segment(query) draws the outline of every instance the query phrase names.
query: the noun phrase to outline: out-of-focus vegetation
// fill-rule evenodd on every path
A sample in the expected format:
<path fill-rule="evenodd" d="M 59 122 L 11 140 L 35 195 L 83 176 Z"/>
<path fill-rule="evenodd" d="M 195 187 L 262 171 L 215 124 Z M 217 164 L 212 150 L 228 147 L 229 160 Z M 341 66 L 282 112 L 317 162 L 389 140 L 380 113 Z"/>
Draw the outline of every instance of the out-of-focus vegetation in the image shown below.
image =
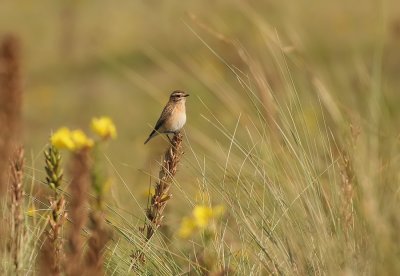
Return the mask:
<path fill-rule="evenodd" d="M 107 204 L 106 219 L 115 234 L 107 246 L 104 268 L 107 274 L 125 274 L 133 268 L 142 273 L 161 275 L 229 273 L 239 275 L 292 274 L 354 274 L 393 275 L 400 272 L 400 240 L 399 193 L 400 59 L 400 1 L 309 1 L 153 1 L 36 1 L 2 1 L 0 11 L 0 34 L 13 33 L 21 39 L 24 101 L 23 115 L 26 164 L 25 176 L 27 221 L 29 246 L 22 271 L 33 274 L 40 237 L 49 208 L 42 190 L 46 190 L 43 157 L 49 135 L 60 127 L 86 128 L 91 117 L 106 115 L 112 117 L 118 129 L 118 139 L 98 151 L 104 163 L 100 167 L 113 176 L 110 190 L 104 200 Z M 184 140 L 185 153 L 171 191 L 173 195 L 164 214 L 163 225 L 145 248 L 146 263 L 138 268 L 130 256 L 142 246 L 139 228 L 143 223 L 147 199 L 158 170 L 160 158 L 169 142 L 161 136 L 143 145 L 171 91 L 181 89 L 189 92 Z M 209 216 L 205 229 L 186 219 L 195 216 L 196 206 L 208 206 L 209 210 L 220 204 L 226 207 L 223 216 Z M 67 190 L 70 180 L 65 179 L 62 188 Z M 188 231 L 181 235 L 182 221 Z"/>

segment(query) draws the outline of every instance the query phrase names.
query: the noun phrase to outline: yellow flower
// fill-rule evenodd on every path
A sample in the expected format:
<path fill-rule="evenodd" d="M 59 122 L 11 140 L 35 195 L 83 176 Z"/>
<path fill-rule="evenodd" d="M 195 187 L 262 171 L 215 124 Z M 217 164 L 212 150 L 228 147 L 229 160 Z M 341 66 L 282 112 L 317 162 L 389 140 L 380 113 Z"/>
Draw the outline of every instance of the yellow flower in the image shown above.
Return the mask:
<path fill-rule="evenodd" d="M 72 141 L 71 133 L 69 129 L 65 127 L 63 127 L 59 129 L 51 136 L 50 140 L 52 145 L 57 148 L 59 149 L 63 149 L 64 148 L 70 150 L 74 150 L 75 146 L 73 139 Z"/>
<path fill-rule="evenodd" d="M 209 221 L 212 217 L 213 211 L 212 213 L 212 208 L 206 206 L 200 205 L 199 206 L 195 206 L 195 207 L 192 214 L 195 222 L 198 227 L 201 228 L 206 228 L 209 223 Z"/>
<path fill-rule="evenodd" d="M 192 218 L 184 217 L 181 223 L 181 225 L 178 233 L 181 238 L 186 238 L 190 236 L 196 229 L 196 223 Z"/>
<path fill-rule="evenodd" d="M 224 212 L 224 206 L 220 205 L 214 208 L 209 207 L 201 205 L 194 207 L 193 213 L 193 217 L 196 224 L 199 228 L 206 228 L 209 224 L 211 220 L 211 219 L 220 217 Z"/>
<path fill-rule="evenodd" d="M 220 217 L 225 212 L 225 208 L 223 205 L 219 205 L 214 208 L 209 207 L 204 205 L 198 205 L 193 209 L 191 217 L 183 217 L 180 228 L 178 233 L 180 237 L 185 238 L 189 237 L 194 231 L 205 229 L 211 224 L 212 219 Z"/>
<path fill-rule="evenodd" d="M 59 149 L 67 149 L 71 151 L 79 150 L 85 148 L 92 147 L 93 145 L 93 140 L 87 137 L 85 133 L 81 130 L 76 130 L 72 131 L 65 127 L 63 127 L 59 129 L 51 136 L 50 140 L 53 146 L 54 146 Z"/>
<path fill-rule="evenodd" d="M 116 128 L 113 122 L 109 117 L 103 116 L 104 117 L 97 118 L 93 118 L 91 123 L 91 127 L 92 131 L 101 137 L 104 138 L 116 138 L 117 135 Z"/>
<path fill-rule="evenodd" d="M 79 150 L 84 148 L 88 148 L 92 147 L 94 143 L 92 139 L 88 138 L 84 132 L 82 130 L 78 129 L 71 132 L 71 138 L 74 144 L 74 150 Z"/>

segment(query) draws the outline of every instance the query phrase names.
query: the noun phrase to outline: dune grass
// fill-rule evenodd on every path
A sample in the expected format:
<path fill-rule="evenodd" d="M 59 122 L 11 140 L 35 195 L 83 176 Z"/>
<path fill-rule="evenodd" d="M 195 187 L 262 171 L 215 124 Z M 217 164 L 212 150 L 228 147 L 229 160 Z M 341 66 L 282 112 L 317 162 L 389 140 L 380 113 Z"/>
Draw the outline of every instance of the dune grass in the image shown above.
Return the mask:
<path fill-rule="evenodd" d="M 24 107 L 23 111 L 25 139 L 23 229 L 18 231 L 25 241 L 20 255 L 4 243 L 0 270 L 6 274 L 40 275 L 41 253 L 45 247 L 49 229 L 48 218 L 54 210 L 47 199 L 55 193 L 46 185 L 43 155 L 49 135 L 62 125 L 85 126 L 92 116 L 108 114 L 116 121 L 118 139 L 92 151 L 94 163 L 86 163 L 85 180 L 77 183 L 78 154 L 61 151 L 67 172 L 56 190 L 57 199 L 65 200 L 67 217 L 59 227 L 64 241 L 57 249 L 64 251 L 61 270 L 72 275 L 78 261 L 90 271 L 112 275 L 377 275 L 394 275 L 400 272 L 399 217 L 399 113 L 398 44 L 399 4 L 395 1 L 367 1 L 362 5 L 346 1 L 312 3 L 302 0 L 295 4 L 288 2 L 223 1 L 209 4 L 213 12 L 204 4 L 173 2 L 159 5 L 122 1 L 118 7 L 105 1 L 95 5 L 87 2 L 57 5 L 45 0 L 37 8 L 28 3 L 6 2 L 4 12 L 21 10 L 14 18 L 8 17 L 0 31 L 7 27 L 20 36 L 23 45 Z M 152 188 L 158 181 L 162 155 L 169 145 L 161 136 L 144 147 L 143 142 L 170 91 L 182 88 L 191 95 L 187 102 L 188 121 L 183 133 L 183 155 L 168 192 L 168 205 L 160 212 L 154 225 L 146 210 L 149 198 L 157 198 Z M 2 218 L 11 223 L 9 195 L 3 194 Z M 34 43 L 33 30 L 40 30 L 43 44 Z M 132 258 L 138 251 L 145 256 L 142 262 L 133 262 Z M 22 24 L 27 16 L 37 19 L 29 26 Z M 48 19 L 41 16 L 40 7 L 49 10 Z M 146 239 L 141 229 L 144 224 L 151 237 Z M 113 24 L 98 19 L 106 14 Z M 79 254 L 75 259 L 70 255 L 74 248 Z M 77 249 L 69 243 L 78 239 Z"/>

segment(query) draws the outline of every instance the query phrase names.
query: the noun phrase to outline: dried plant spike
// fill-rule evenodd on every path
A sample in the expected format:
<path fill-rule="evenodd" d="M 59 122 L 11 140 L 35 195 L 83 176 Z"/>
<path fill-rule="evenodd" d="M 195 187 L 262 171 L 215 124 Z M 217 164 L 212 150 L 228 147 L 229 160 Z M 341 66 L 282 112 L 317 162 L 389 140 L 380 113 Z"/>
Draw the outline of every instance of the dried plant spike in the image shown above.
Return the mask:
<path fill-rule="evenodd" d="M 62 235 L 61 231 L 66 220 L 67 214 L 65 208 L 66 203 L 62 195 L 59 199 L 50 199 L 51 216 L 48 217 L 49 228 L 46 232 L 46 238 L 45 242 L 41 251 L 40 262 L 40 269 L 43 275 L 61 275 L 62 273 L 64 257 L 64 251 Z"/>
<path fill-rule="evenodd" d="M 144 241 L 148 242 L 154 234 L 157 229 L 161 226 L 163 218 L 164 218 L 163 213 L 169 200 L 173 195 L 169 192 L 172 183 L 177 171 L 179 163 L 183 153 L 183 136 L 180 132 L 174 135 L 171 141 L 171 145 L 164 154 L 159 173 L 159 178 L 155 185 L 155 192 L 151 199 L 150 204 L 146 211 L 146 222 L 140 229 L 144 236 Z M 133 267 L 136 267 L 136 261 L 138 260 L 143 263 L 145 260 L 144 251 L 139 250 L 132 255 Z"/>
<path fill-rule="evenodd" d="M 183 146 L 182 144 L 183 138 L 182 134 L 178 133 L 173 137 L 171 145 L 166 152 L 163 159 L 159 174 L 159 179 L 155 187 L 155 193 L 151 200 L 151 204 L 147 211 L 147 216 L 148 221 L 147 226 L 146 240 L 149 240 L 153 235 L 155 230 L 161 226 L 162 218 L 162 214 L 170 197 L 169 191 L 174 177 L 176 173 L 179 162 L 183 152 Z"/>

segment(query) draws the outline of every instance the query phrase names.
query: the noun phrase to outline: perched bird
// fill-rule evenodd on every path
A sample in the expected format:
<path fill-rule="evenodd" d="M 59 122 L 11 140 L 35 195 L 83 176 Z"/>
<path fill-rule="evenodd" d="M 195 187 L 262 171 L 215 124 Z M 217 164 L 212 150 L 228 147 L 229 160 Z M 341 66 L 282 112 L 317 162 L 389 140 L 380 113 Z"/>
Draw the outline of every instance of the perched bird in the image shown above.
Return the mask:
<path fill-rule="evenodd" d="M 175 134 L 179 132 L 185 124 L 186 120 L 186 110 L 185 105 L 186 99 L 189 95 L 183 91 L 177 90 L 172 92 L 168 102 L 164 108 L 153 130 L 147 139 L 144 143 L 145 144 L 155 136 L 162 133 L 167 134 L 169 140 L 168 134 Z"/>

